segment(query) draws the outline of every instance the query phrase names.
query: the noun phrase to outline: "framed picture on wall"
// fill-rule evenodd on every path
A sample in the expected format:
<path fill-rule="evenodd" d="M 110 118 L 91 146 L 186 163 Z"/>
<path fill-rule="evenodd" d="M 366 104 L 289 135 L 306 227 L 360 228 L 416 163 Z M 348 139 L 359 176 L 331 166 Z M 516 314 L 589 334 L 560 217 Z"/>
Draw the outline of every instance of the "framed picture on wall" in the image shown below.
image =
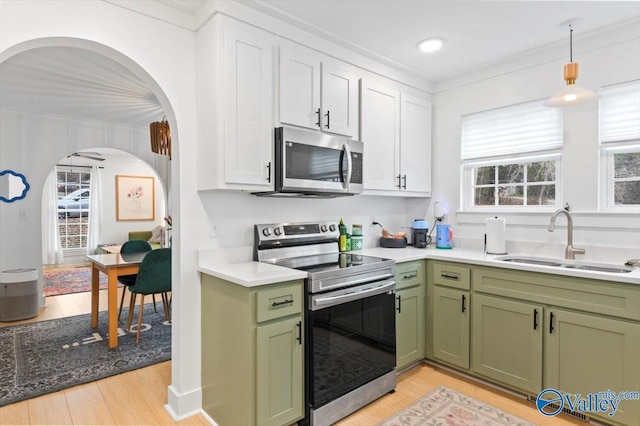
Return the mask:
<path fill-rule="evenodd" d="M 116 175 L 116 221 L 126 221 L 155 220 L 155 203 L 154 178 L 145 176 Z"/>

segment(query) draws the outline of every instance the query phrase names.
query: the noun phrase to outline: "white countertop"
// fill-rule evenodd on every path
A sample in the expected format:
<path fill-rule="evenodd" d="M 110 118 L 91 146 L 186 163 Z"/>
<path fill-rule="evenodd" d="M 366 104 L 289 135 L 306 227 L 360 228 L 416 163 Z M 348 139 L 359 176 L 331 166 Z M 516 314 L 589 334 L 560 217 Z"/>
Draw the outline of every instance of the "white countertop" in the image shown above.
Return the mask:
<path fill-rule="evenodd" d="M 208 265 L 203 265 L 202 261 L 198 268 L 198 271 L 219 278 L 247 287 L 253 287 L 274 283 L 307 278 L 307 273 L 302 271 L 278 266 L 272 264 L 250 261 L 248 262 Z"/>
<path fill-rule="evenodd" d="M 399 263 L 416 260 L 427 259 L 448 261 L 527 271 L 548 273 L 558 275 L 595 279 L 640 285 L 640 267 L 629 273 L 614 273 L 509 262 L 498 260 L 503 255 L 492 255 L 476 250 L 456 248 L 449 250 L 445 250 L 433 248 L 419 249 L 412 247 L 398 249 L 377 247 L 362 250 L 354 253 L 391 259 Z M 211 256 L 200 256 L 198 271 L 210 275 L 247 287 L 252 287 L 293 280 L 307 278 L 305 272 L 269 264 L 252 261 L 243 261 L 235 263 L 217 263 L 213 261 Z M 572 262 L 561 260 L 563 264 Z"/>
<path fill-rule="evenodd" d="M 503 268 L 548 273 L 558 275 L 570 276 L 636 284 L 640 284 L 640 268 L 636 268 L 630 273 L 617 273 L 593 271 L 560 267 L 509 262 L 502 261 L 497 259 L 505 256 L 486 254 L 481 251 L 476 250 L 455 248 L 447 250 L 432 248 L 421 249 L 410 247 L 399 249 L 377 247 L 363 250 L 360 254 L 393 259 L 398 263 L 415 260 L 427 259 L 457 262 Z M 561 259 L 549 259 L 564 263 L 571 263 L 574 261 Z M 511 256 L 524 257 L 529 257 L 523 254 L 515 254 Z M 598 262 L 584 262 L 594 265 Z M 612 266 L 611 262 L 605 265 Z M 615 266 L 625 267 L 621 264 Z"/>

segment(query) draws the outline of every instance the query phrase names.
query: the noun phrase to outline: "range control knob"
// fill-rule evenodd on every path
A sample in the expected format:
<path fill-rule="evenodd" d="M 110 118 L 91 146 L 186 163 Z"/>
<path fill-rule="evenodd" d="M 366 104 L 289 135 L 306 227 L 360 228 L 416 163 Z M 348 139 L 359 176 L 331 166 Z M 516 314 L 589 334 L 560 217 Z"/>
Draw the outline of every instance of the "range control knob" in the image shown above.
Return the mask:
<path fill-rule="evenodd" d="M 281 228 L 277 227 L 274 230 L 274 234 L 278 236 L 280 236 L 282 232 Z"/>
<path fill-rule="evenodd" d="M 269 236 L 271 235 L 271 230 L 268 228 L 264 228 L 262 232 L 264 236 L 268 237 Z"/>
<path fill-rule="evenodd" d="M 331 232 L 335 232 L 336 230 L 336 226 L 335 224 L 331 224 L 329 228 Z"/>
<path fill-rule="evenodd" d="M 322 233 L 323 232 L 326 232 L 327 230 L 327 226 L 325 225 L 321 225 L 320 229 Z"/>

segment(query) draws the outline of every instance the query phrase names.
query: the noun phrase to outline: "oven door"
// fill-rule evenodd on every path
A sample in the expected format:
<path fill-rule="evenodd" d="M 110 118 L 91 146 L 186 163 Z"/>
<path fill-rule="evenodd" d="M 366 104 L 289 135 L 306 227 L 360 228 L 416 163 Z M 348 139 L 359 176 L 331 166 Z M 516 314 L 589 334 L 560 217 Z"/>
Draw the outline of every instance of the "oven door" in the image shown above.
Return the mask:
<path fill-rule="evenodd" d="M 349 195 L 362 192 L 362 143 L 342 137 L 304 130 L 291 128 L 277 128 L 275 133 L 276 143 L 276 190 L 283 192 L 326 193 Z"/>
<path fill-rule="evenodd" d="M 395 313 L 395 280 L 389 279 L 336 291 L 310 296 L 309 301 L 307 328 L 307 363 L 309 382 L 309 404 L 312 409 L 316 409 L 389 372 L 394 370 L 396 358 Z"/>

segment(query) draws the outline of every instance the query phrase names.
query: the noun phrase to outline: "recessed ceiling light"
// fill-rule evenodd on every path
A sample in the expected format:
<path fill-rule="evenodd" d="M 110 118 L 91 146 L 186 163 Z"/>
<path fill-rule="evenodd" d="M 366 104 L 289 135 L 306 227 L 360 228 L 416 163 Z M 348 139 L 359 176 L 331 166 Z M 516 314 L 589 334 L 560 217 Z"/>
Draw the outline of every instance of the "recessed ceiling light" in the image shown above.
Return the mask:
<path fill-rule="evenodd" d="M 440 49 L 444 43 L 444 40 L 440 38 L 430 38 L 420 42 L 417 47 L 423 52 L 432 52 L 436 51 Z"/>

